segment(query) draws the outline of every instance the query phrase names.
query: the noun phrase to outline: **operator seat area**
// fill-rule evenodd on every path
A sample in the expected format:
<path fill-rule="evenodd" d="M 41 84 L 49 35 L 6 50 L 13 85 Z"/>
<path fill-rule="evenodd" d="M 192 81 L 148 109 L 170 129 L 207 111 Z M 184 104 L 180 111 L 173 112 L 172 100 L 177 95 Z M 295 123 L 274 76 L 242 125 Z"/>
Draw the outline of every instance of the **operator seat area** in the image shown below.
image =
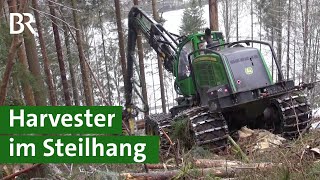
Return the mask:
<path fill-rule="evenodd" d="M 214 87 L 218 87 L 227 85 L 228 81 L 224 66 L 222 60 L 219 55 L 215 54 L 203 54 L 205 55 L 200 55 L 195 58 L 192 63 L 193 73 L 194 73 L 196 86 L 198 90 L 202 105 L 203 104 L 208 104 L 208 99 L 207 94 L 208 90 Z M 224 88 L 223 91 L 225 90 Z"/>

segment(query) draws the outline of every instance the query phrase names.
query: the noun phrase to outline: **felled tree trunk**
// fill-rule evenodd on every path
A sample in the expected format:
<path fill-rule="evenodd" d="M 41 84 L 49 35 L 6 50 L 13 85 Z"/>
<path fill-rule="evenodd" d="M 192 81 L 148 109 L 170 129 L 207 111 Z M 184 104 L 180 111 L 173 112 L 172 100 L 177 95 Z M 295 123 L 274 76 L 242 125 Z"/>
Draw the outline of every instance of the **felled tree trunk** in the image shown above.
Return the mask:
<path fill-rule="evenodd" d="M 171 170 L 171 171 L 143 173 L 125 173 L 121 174 L 121 177 L 125 179 L 132 179 L 139 180 L 145 179 L 152 180 L 150 179 L 161 180 L 165 180 L 170 179 L 180 174 L 181 174 L 181 170 Z M 227 168 L 207 168 L 203 169 L 191 169 L 188 171 L 188 175 L 192 176 L 192 174 L 199 176 L 199 174 L 205 176 L 206 174 L 210 174 L 219 177 L 234 177 L 234 176 L 239 169 L 231 168 L 225 169 Z"/>
<path fill-rule="evenodd" d="M 202 159 L 198 159 L 193 162 L 194 169 L 189 169 L 185 174 L 180 170 L 156 171 L 152 171 L 148 173 L 124 173 L 120 176 L 125 179 L 170 179 L 176 177 L 183 175 L 187 176 L 192 179 L 195 176 L 199 177 L 200 176 L 204 176 L 208 174 L 223 178 L 230 177 L 235 177 L 239 173 L 244 171 L 261 170 L 267 170 L 277 165 L 270 163 L 243 163 L 239 161 L 219 160 Z M 146 167 L 151 170 L 154 169 L 164 169 L 164 164 L 150 164 Z M 166 165 L 166 169 L 171 169 L 175 166 L 171 165 Z M 277 164 L 278 167 L 282 164 Z"/>
<path fill-rule="evenodd" d="M 257 169 L 266 169 L 271 168 L 275 166 L 275 164 L 266 162 L 260 163 L 244 163 L 240 161 L 220 160 L 202 159 L 198 159 L 193 161 L 193 167 L 198 168 L 215 168 L 219 167 L 228 168 L 238 168 Z M 147 164 L 147 167 L 150 169 L 163 169 L 168 168 L 166 169 L 171 169 L 176 167 L 175 165 L 153 164 Z"/>

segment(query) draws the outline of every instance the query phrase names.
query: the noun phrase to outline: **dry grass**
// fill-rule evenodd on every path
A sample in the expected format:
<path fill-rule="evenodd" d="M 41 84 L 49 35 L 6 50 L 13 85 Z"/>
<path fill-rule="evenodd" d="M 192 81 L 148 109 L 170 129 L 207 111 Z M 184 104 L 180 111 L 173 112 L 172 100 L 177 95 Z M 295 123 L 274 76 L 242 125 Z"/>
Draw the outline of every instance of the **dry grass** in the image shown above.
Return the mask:
<path fill-rule="evenodd" d="M 320 142 L 320 132 L 318 129 L 317 131 L 313 131 L 299 139 L 295 141 L 291 141 L 278 148 L 273 148 L 263 152 L 258 152 L 252 153 L 249 157 L 252 162 L 272 162 L 279 165 L 278 166 L 266 171 L 244 172 L 243 174 L 239 174 L 240 179 L 284 179 L 282 180 L 291 179 L 298 179 L 296 180 L 305 179 L 319 179 L 320 175 L 320 163 L 314 153 L 310 152 L 307 148 L 307 146 L 314 147 L 319 146 Z"/>

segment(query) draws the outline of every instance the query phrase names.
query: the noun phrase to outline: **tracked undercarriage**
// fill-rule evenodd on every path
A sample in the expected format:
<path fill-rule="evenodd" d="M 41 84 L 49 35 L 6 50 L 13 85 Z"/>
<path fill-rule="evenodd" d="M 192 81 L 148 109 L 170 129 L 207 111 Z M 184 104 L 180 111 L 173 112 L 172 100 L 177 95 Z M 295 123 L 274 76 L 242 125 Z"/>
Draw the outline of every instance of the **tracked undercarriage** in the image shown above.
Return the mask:
<path fill-rule="evenodd" d="M 300 95 L 296 93 L 295 94 L 289 95 L 283 95 L 282 97 L 275 99 L 276 103 L 276 106 L 278 110 L 281 124 L 281 128 L 280 131 L 281 133 L 285 138 L 292 139 L 296 138 L 303 133 L 304 133 L 309 130 L 310 126 L 312 113 L 309 102 L 308 101 L 305 95 Z"/>
<path fill-rule="evenodd" d="M 193 142 L 190 142 L 194 145 L 204 146 L 216 152 L 222 150 L 226 147 L 227 143 L 228 127 L 226 121 L 221 113 L 213 113 L 209 112 L 207 108 L 201 107 L 194 107 L 183 111 L 174 117 L 171 117 L 171 114 L 157 114 L 151 115 L 147 117 L 145 123 L 146 130 L 146 134 L 153 135 L 160 135 L 160 140 L 161 154 L 168 156 L 172 147 L 171 141 L 173 141 L 171 138 L 174 130 L 172 124 L 177 121 L 187 120 L 190 129 L 189 133 L 192 138 Z"/>
<path fill-rule="evenodd" d="M 187 124 L 190 129 L 190 135 L 193 140 L 193 145 L 202 146 L 214 152 L 218 152 L 224 150 L 228 144 L 228 138 L 229 132 L 228 127 L 228 123 L 221 112 L 210 112 L 208 108 L 196 106 L 182 111 L 173 117 L 169 114 L 156 114 L 148 116 L 145 122 L 146 134 L 153 135 L 160 135 L 160 140 L 161 154 L 166 156 L 170 153 L 172 143 L 176 143 L 171 139 L 174 130 L 173 123 L 177 121 L 188 120 Z M 279 134 L 288 139 L 293 139 L 306 132 L 307 132 L 310 126 L 311 114 L 311 108 L 305 96 L 297 93 L 291 95 L 284 95 L 278 98 L 271 99 L 271 105 L 274 109 L 274 118 L 278 118 L 273 125 L 274 132 Z M 265 125 L 264 129 L 269 129 L 271 128 Z"/>

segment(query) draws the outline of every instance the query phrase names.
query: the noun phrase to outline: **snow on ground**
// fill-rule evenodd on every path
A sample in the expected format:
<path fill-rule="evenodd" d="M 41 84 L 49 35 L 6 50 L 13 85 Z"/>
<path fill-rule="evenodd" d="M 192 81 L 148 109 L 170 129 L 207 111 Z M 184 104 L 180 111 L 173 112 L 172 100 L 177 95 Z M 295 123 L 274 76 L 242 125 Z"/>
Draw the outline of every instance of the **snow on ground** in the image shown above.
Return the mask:
<path fill-rule="evenodd" d="M 313 117 L 315 117 L 320 118 L 320 108 L 317 108 L 313 110 Z"/>
<path fill-rule="evenodd" d="M 313 118 L 319 119 L 314 123 L 312 124 L 312 128 L 315 129 L 316 128 L 320 128 L 320 108 L 317 108 L 312 111 Z"/>

